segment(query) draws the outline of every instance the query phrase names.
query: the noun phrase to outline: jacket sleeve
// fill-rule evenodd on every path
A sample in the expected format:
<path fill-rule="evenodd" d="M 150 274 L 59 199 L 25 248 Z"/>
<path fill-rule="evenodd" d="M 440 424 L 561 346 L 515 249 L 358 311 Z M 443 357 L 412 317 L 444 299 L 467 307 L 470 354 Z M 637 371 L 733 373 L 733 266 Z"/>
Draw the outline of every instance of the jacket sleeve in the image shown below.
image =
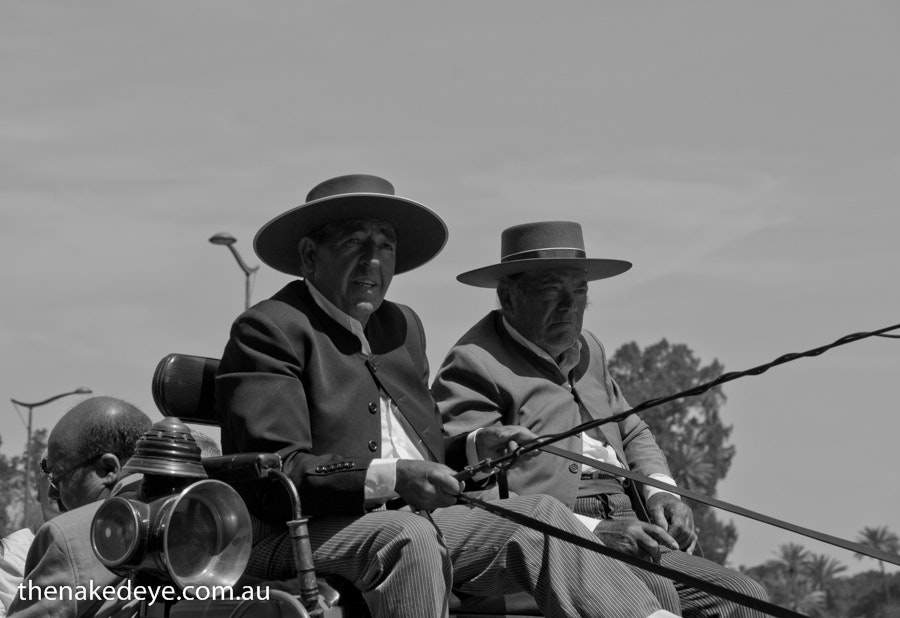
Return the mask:
<path fill-rule="evenodd" d="M 653 474 L 663 474 L 667 476 L 671 476 L 665 456 L 658 444 L 650 428 L 636 413 L 628 417 L 619 423 L 625 453 L 630 469 L 646 476 Z M 614 389 L 618 392 L 618 386 L 613 382 Z"/>
<path fill-rule="evenodd" d="M 366 471 L 371 460 L 350 459 L 338 454 L 313 454 L 309 404 L 302 377 L 306 367 L 306 354 L 310 341 L 287 336 L 265 313 L 251 309 L 243 314 L 234 324 L 220 364 L 216 382 L 216 398 L 223 429 L 223 445 L 229 452 L 278 452 L 284 463 L 284 470 L 293 481 L 300 494 L 304 513 L 311 515 L 340 514 L 356 514 L 364 512 L 364 488 Z"/>
<path fill-rule="evenodd" d="M 632 414 L 618 424 L 625 456 L 629 468 L 634 471 L 647 476 L 654 474 L 663 474 L 667 476 L 671 476 L 664 453 L 660 449 L 650 427 L 636 414 Z M 612 413 L 616 414 L 628 410 L 630 406 L 622 393 L 620 388 L 609 372 L 605 350 L 599 340 L 591 333 L 586 332 L 602 351 L 602 363 L 607 392 Z"/>
<path fill-rule="evenodd" d="M 135 614 L 137 602 L 123 595 L 123 600 L 105 601 L 101 598 L 91 598 L 91 587 L 101 596 L 106 589 L 121 585 L 124 580 L 107 570 L 93 555 L 89 540 L 90 514 L 81 525 L 77 526 L 76 534 L 67 534 L 52 520 L 44 524 L 39 530 L 29 550 L 26 562 L 26 576 L 8 614 L 20 618 L 75 618 L 81 616 L 129 616 Z"/>
<path fill-rule="evenodd" d="M 427 387 L 429 378 L 429 365 L 425 349 L 425 332 L 419 316 L 409 307 L 402 305 L 397 305 L 403 312 L 408 323 L 413 326 L 411 341 L 408 346 L 414 363 L 420 368 L 422 381 Z M 443 439 L 444 457 L 444 463 L 450 467 L 458 470 L 467 465 L 466 450 L 466 435 L 449 434 L 445 428 L 441 427 Z M 439 411 L 432 398 L 433 413 L 439 416 Z"/>
<path fill-rule="evenodd" d="M 439 370 L 432 385 L 432 393 L 442 417 L 445 432 L 449 435 L 460 435 L 485 427 L 503 424 L 504 409 L 503 397 L 487 366 L 480 361 L 474 351 L 474 346 L 458 345 L 451 349 Z"/>

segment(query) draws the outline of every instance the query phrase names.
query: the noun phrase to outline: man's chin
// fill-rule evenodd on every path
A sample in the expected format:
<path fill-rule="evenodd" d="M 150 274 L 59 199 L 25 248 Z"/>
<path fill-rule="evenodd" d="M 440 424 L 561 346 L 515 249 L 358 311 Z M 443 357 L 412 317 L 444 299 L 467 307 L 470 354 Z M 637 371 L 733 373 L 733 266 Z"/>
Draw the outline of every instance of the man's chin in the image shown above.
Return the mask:
<path fill-rule="evenodd" d="M 567 333 L 567 334 L 552 338 L 547 342 L 547 346 L 553 349 L 557 353 L 562 353 L 574 346 L 580 333 Z"/>
<path fill-rule="evenodd" d="M 353 315 L 358 319 L 363 318 L 367 318 L 379 308 L 382 303 L 383 299 L 376 300 L 378 301 L 365 300 L 356 302 L 353 307 L 354 308 Z"/>

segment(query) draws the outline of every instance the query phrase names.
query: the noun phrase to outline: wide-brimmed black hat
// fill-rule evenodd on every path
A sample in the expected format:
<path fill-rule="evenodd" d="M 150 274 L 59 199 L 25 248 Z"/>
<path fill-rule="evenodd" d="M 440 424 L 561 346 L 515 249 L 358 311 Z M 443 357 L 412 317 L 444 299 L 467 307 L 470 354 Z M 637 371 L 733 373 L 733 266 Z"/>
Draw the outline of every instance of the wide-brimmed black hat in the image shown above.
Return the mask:
<path fill-rule="evenodd" d="M 501 237 L 501 258 L 500 263 L 465 272 L 457 276 L 457 280 L 465 284 L 478 287 L 495 288 L 503 276 L 534 270 L 566 268 L 576 268 L 584 271 L 588 281 L 617 276 L 632 267 L 629 261 L 586 257 L 581 224 L 565 221 L 549 221 L 522 224 L 510 227 L 503 231 Z"/>
<path fill-rule="evenodd" d="M 353 174 L 332 178 L 317 185 L 308 194 L 305 203 L 279 215 L 264 225 L 254 237 L 254 249 L 261 260 L 272 268 L 291 275 L 302 276 L 298 246 L 299 240 L 313 230 L 325 224 L 341 220 L 357 218 L 382 221 L 392 226 L 397 238 L 397 248 L 395 273 L 399 274 L 423 265 L 439 253 L 447 241 L 448 231 L 442 219 L 427 207 L 412 200 L 394 195 L 394 186 L 385 179 L 373 175 Z"/>

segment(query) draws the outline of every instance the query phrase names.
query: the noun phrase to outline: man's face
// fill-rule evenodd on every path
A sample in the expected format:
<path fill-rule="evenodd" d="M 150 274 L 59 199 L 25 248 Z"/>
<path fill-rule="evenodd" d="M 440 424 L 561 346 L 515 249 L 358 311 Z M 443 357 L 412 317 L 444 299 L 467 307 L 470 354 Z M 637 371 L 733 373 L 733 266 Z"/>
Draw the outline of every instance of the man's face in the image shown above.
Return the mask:
<path fill-rule="evenodd" d="M 41 507 L 43 521 L 48 521 L 57 515 L 64 509 L 57 499 L 51 499 L 49 493 L 51 490 L 50 475 L 39 470 L 38 483 L 38 488 L 36 498 Z M 42 454 L 42 459 L 47 459 L 48 455 L 47 448 Z"/>
<path fill-rule="evenodd" d="M 510 287 L 508 305 L 505 315 L 510 324 L 523 336 L 555 358 L 574 345 L 582 329 L 583 317 L 587 302 L 587 282 L 583 271 L 576 269 L 555 269 L 523 273 Z"/>
<path fill-rule="evenodd" d="M 354 220 L 338 227 L 337 231 L 315 244 L 313 274 L 308 277 L 318 290 L 333 304 L 365 325 L 370 315 L 381 306 L 394 273 L 396 258 L 396 238 L 392 227 L 382 222 L 363 220 Z"/>
<path fill-rule="evenodd" d="M 48 444 L 46 463 L 51 482 L 48 492 L 48 499 L 59 501 L 65 510 L 71 510 L 95 501 L 101 498 L 105 485 L 95 471 L 95 464 L 99 457 L 83 460 L 78 459 L 60 445 L 52 436 Z"/>

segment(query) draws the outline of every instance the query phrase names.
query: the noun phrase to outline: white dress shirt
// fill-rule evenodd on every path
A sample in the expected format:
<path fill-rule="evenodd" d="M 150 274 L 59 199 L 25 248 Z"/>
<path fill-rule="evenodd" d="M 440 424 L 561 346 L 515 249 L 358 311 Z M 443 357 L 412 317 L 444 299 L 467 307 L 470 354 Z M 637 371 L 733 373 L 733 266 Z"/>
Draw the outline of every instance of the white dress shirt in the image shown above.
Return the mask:
<path fill-rule="evenodd" d="M 399 459 L 424 460 L 426 455 L 416 446 L 416 441 L 410 437 L 415 434 L 404 417 L 383 390 L 379 390 L 379 402 L 381 425 L 381 458 L 374 459 L 367 470 L 364 494 L 367 507 L 374 507 L 398 496 L 395 490 L 396 482 L 396 464 Z M 318 291 L 310 281 L 305 281 L 314 300 L 320 308 L 358 338 L 361 344 L 363 354 L 371 356 L 371 347 L 365 336 L 363 327 L 360 322 L 337 307 Z"/>

